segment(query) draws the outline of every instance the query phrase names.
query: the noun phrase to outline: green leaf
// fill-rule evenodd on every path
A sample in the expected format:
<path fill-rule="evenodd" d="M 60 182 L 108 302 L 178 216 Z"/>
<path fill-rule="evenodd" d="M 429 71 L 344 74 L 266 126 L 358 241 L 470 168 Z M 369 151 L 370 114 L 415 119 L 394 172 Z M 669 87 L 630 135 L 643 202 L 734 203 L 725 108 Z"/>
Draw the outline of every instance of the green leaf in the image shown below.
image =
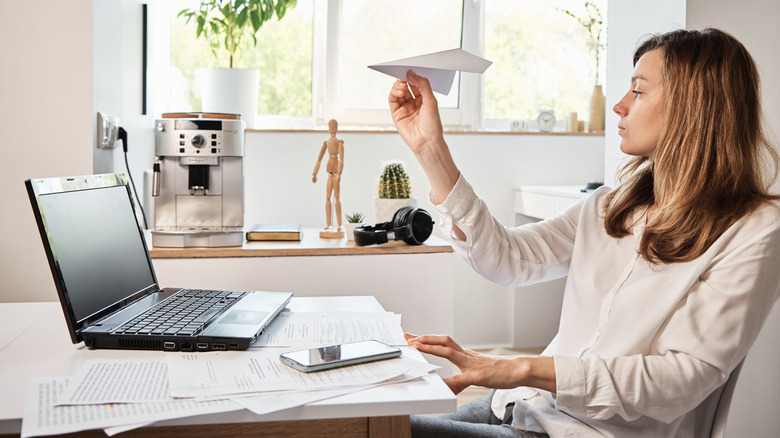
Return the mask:
<path fill-rule="evenodd" d="M 231 16 L 232 12 L 232 8 L 231 10 L 230 5 L 228 2 L 223 8 L 219 9 L 223 16 L 227 18 Z"/>
<path fill-rule="evenodd" d="M 250 15 L 250 19 L 254 32 L 260 31 L 259 30 L 262 24 L 260 18 L 259 13 L 256 9 L 251 11 Z"/>
<path fill-rule="evenodd" d="M 198 16 L 197 20 L 197 24 L 196 35 L 198 37 L 202 34 L 205 23 L 205 18 L 201 16 Z"/>
<path fill-rule="evenodd" d="M 258 44 L 256 34 L 265 22 L 272 19 L 275 14 L 279 20 L 285 16 L 287 11 L 297 5 L 297 0 L 200 0 L 200 5 L 198 9 L 182 9 L 177 16 L 187 20 L 187 24 L 193 18 L 197 20 L 196 38 L 204 38 L 208 43 L 215 58 L 219 59 L 222 50 L 227 50 L 229 55 L 240 53 L 245 34 L 249 35 L 253 44 Z"/>
<path fill-rule="evenodd" d="M 244 8 L 238 15 L 236 22 L 236 26 L 240 28 L 243 28 L 247 21 L 248 17 L 248 9 Z"/>

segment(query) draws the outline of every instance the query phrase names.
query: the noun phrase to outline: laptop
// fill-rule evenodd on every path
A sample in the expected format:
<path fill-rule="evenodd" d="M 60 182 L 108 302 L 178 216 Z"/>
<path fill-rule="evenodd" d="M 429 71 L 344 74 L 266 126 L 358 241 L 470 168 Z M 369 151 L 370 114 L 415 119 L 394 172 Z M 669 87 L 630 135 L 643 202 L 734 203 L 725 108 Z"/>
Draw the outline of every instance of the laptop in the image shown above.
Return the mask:
<path fill-rule="evenodd" d="M 159 287 L 142 229 L 137 220 L 130 191 L 125 174 L 100 174 L 85 176 L 31 179 L 25 181 L 26 186 L 73 344 L 83 342 L 88 348 L 101 348 L 182 351 L 243 350 L 248 348 L 291 299 L 292 293 L 265 291 L 221 291 Z"/>

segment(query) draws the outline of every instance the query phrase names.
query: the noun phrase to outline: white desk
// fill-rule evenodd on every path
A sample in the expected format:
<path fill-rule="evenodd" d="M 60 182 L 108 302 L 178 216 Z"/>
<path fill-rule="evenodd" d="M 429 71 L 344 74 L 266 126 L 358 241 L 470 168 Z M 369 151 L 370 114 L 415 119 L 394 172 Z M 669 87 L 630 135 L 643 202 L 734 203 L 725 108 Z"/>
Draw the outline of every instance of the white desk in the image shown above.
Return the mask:
<path fill-rule="evenodd" d="M 124 438 L 138 436 L 185 436 L 189 438 L 216 436 L 314 436 L 326 429 L 337 430 L 340 436 L 409 436 L 408 415 L 414 413 L 438 413 L 454 411 L 456 404 L 456 398 L 437 375 L 430 375 L 422 380 L 379 387 L 308 405 L 260 416 L 245 410 L 165 421 L 120 435 Z M 0 303 L 0 319 L 6 329 L 0 336 L 0 434 L 19 435 L 27 382 L 30 378 L 73 375 L 85 360 L 93 358 L 143 358 L 158 357 L 168 353 L 155 351 L 108 350 L 88 350 L 81 344 L 73 345 L 70 340 L 59 303 Z M 292 311 L 383 311 L 382 306 L 372 296 L 357 297 L 294 297 L 288 307 Z M 105 436 L 102 431 L 86 431 L 73 436 Z M 209 425 L 219 424 L 219 430 Z M 410 353 L 419 356 L 415 350 Z"/>

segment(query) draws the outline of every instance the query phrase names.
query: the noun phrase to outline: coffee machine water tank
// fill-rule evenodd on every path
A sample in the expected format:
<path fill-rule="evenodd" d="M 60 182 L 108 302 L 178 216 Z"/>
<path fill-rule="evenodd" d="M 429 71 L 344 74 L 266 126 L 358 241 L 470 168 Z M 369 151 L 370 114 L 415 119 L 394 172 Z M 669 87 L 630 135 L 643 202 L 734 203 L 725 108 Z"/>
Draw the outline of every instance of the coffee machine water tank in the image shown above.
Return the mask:
<path fill-rule="evenodd" d="M 238 246 L 243 245 L 244 193 L 244 165 L 245 123 L 237 114 L 194 113 L 167 113 L 155 122 L 155 161 L 153 169 L 154 228 L 151 233 L 153 246 L 166 247 L 205 247 Z"/>

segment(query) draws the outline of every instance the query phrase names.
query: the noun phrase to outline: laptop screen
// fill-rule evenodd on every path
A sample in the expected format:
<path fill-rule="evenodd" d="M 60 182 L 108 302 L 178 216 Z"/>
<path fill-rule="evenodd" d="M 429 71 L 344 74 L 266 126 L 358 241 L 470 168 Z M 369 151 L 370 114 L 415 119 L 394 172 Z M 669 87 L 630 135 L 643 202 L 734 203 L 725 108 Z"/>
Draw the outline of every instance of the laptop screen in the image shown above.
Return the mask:
<path fill-rule="evenodd" d="M 151 287 L 156 287 L 156 281 L 148 254 L 132 206 L 127 186 L 121 183 L 121 177 L 119 185 L 80 187 L 52 191 L 38 194 L 38 203 L 42 220 L 45 225 L 51 250 L 51 255 L 60 273 L 62 293 L 66 294 L 76 321 L 80 322 L 84 319 Z"/>

